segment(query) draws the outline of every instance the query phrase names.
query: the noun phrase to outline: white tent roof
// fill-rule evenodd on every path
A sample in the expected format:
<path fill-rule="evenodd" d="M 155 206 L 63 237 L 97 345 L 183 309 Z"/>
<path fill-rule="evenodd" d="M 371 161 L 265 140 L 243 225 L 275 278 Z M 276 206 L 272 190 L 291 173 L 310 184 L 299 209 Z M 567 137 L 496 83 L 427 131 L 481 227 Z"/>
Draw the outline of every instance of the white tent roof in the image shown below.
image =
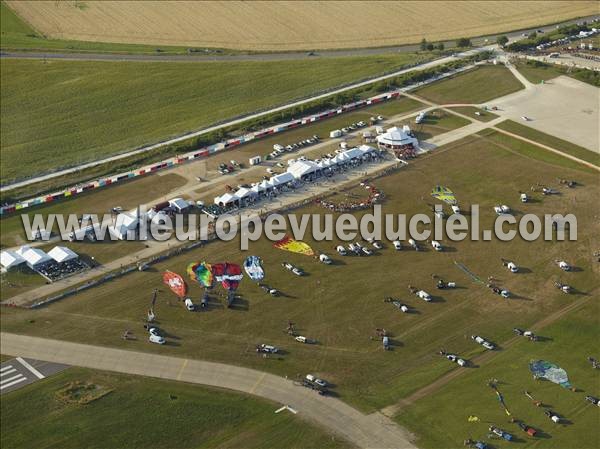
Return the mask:
<path fill-rule="evenodd" d="M 273 188 L 273 185 L 268 182 L 267 180 L 263 180 L 260 184 L 260 187 L 264 190 L 266 190 L 270 188 Z"/>
<path fill-rule="evenodd" d="M 345 159 L 349 160 L 350 159 L 354 159 L 362 156 L 363 152 L 357 148 L 351 148 L 341 153 L 341 156 Z"/>
<path fill-rule="evenodd" d="M 136 215 L 126 212 L 125 213 L 121 213 L 117 215 L 115 222 L 115 228 L 125 227 L 127 229 L 133 229 L 137 226 L 138 222 Z"/>
<path fill-rule="evenodd" d="M 247 188 L 242 187 L 237 191 L 236 191 L 234 195 L 236 199 L 242 199 L 251 196 L 253 196 L 257 193 L 252 190 Z"/>
<path fill-rule="evenodd" d="M 280 174 L 276 175 L 270 179 L 270 183 L 271 181 L 275 186 L 287 183 L 295 180 L 294 176 L 291 173 L 285 172 Z"/>
<path fill-rule="evenodd" d="M 255 184 L 251 189 L 253 192 L 257 194 L 264 191 L 265 189 L 259 184 Z"/>
<path fill-rule="evenodd" d="M 216 205 L 217 204 L 222 204 L 226 205 L 236 200 L 235 196 L 230 193 L 226 193 L 219 197 L 216 197 L 214 201 Z"/>
<path fill-rule="evenodd" d="M 319 168 L 317 164 L 312 161 L 300 161 L 296 162 L 289 167 L 288 166 L 287 172 L 291 174 L 294 178 L 298 179 L 307 174 L 309 174 L 315 171 Z"/>
<path fill-rule="evenodd" d="M 23 257 L 29 266 L 32 267 L 51 261 L 52 259 L 48 254 L 41 250 L 37 248 L 31 248 L 23 254 Z"/>
<path fill-rule="evenodd" d="M 385 133 L 377 137 L 377 142 L 390 145 L 402 145 L 416 142 L 416 139 L 407 134 L 408 127 L 405 127 L 405 129 L 401 129 L 397 127 L 392 127 Z"/>
<path fill-rule="evenodd" d="M 67 247 L 56 246 L 48 252 L 48 255 L 58 262 L 64 262 L 70 260 L 79 258 L 78 254 Z"/>
<path fill-rule="evenodd" d="M 169 200 L 169 205 L 176 208 L 176 209 L 183 210 L 188 208 L 189 206 L 188 202 L 181 198 L 176 198 Z"/>
<path fill-rule="evenodd" d="M 11 250 L 7 250 L 0 253 L 0 263 L 4 268 L 8 269 L 18 265 L 26 261 L 16 252 Z"/>
<path fill-rule="evenodd" d="M 368 145 L 362 145 L 358 147 L 358 151 L 359 150 L 364 154 L 365 154 L 376 151 L 374 150 L 376 149 Z"/>
<path fill-rule="evenodd" d="M 15 251 L 18 255 L 22 257 L 27 251 L 31 249 L 32 248 L 28 245 L 24 245 L 22 246 L 16 250 Z"/>

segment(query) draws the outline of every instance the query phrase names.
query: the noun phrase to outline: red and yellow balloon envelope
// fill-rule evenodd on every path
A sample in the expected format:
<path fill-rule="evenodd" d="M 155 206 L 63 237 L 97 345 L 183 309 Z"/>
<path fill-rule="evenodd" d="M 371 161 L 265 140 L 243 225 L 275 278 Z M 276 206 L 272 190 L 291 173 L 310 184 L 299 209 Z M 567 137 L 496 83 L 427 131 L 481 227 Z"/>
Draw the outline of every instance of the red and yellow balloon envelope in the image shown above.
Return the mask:
<path fill-rule="evenodd" d="M 301 241 L 294 240 L 294 239 L 287 235 L 279 241 L 274 243 L 274 247 L 280 249 L 309 256 L 314 256 L 315 254 L 311 247 L 307 244 Z"/>

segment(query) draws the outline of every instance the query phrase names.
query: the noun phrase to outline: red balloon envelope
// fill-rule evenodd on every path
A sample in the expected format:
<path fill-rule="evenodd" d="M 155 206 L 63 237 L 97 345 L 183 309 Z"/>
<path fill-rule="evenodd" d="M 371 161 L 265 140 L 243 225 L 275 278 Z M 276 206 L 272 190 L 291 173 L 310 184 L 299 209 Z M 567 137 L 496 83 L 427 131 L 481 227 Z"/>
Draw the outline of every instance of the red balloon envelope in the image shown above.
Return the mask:
<path fill-rule="evenodd" d="M 165 271 L 163 274 L 163 283 L 167 285 L 178 297 L 183 298 L 186 294 L 187 290 L 187 286 L 183 278 L 179 275 L 173 272 L 169 271 Z"/>
<path fill-rule="evenodd" d="M 228 263 L 218 263 L 212 265 L 212 270 L 214 278 L 219 282 L 221 282 L 222 286 L 227 290 L 235 290 L 239 285 L 239 283 L 243 277 L 240 265 Z"/>

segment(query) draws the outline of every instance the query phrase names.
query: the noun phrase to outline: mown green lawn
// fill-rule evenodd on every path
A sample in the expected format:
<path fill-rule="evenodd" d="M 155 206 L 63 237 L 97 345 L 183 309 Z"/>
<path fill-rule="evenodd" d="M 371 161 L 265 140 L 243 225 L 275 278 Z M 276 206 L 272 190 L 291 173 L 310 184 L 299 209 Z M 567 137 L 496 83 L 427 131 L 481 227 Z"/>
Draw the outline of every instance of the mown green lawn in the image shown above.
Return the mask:
<path fill-rule="evenodd" d="M 252 62 L 117 62 L 3 59 L 0 72 L 2 87 L 0 94 L 1 144 L 2 165 L 0 172 L 3 183 L 15 178 L 24 177 L 122 152 L 216 123 L 237 116 L 270 107 L 329 88 L 398 68 L 425 57 L 413 54 L 388 55 L 312 60 Z"/>
<path fill-rule="evenodd" d="M 2 396 L 1 407 L 2 416 L 0 442 L 2 447 L 16 449 L 41 448 L 182 448 L 210 448 L 221 447 L 245 449 L 256 448 L 341 448 L 350 447 L 348 443 L 337 438 L 289 413 L 273 414 L 280 405 L 250 396 L 183 383 L 76 368 L 71 368 L 64 372 Z M 58 391 L 72 382 L 88 383 L 114 390 L 107 395 L 85 405 L 61 402 L 56 396 Z"/>
<path fill-rule="evenodd" d="M 538 84 L 544 81 L 552 79 L 564 74 L 564 70 L 557 66 L 543 64 L 537 65 L 533 63 L 517 63 L 515 66 L 520 73 L 529 81 L 534 84 Z"/>
<path fill-rule="evenodd" d="M 525 154 L 520 154 L 521 142 L 511 138 L 498 142 L 490 138 L 471 136 L 419 159 L 394 174 L 373 182 L 387 194 L 382 211 L 397 214 L 429 213 L 430 191 L 438 183 L 452 188 L 464 210 L 475 204 L 480 204 L 480 229 L 491 229 L 495 218 L 492 207 L 500 202 L 514 207 L 518 217 L 527 212 L 540 216 L 547 213 L 575 213 L 578 220 L 578 242 L 468 241 L 453 242 L 443 239 L 447 251 L 394 251 L 390 243 L 370 258 L 336 256 L 333 248 L 339 240 L 318 242 L 308 235 L 304 240 L 317 251 L 330 254 L 337 263 L 327 267 L 312 258 L 278 250 L 266 238 L 250 244 L 250 252 L 240 252 L 238 240 L 212 243 L 155 265 L 149 271 L 137 272 L 35 311 L 7 308 L 1 310 L 1 324 L 4 331 L 21 333 L 243 365 L 292 378 L 312 371 L 335 384 L 335 390 L 341 399 L 367 412 L 393 404 L 454 368 L 436 354 L 442 346 L 469 359 L 483 351 L 467 337 L 477 332 L 500 344 L 510 339 L 514 325 L 528 326 L 565 306 L 566 302 L 597 295 L 599 285 L 589 251 L 599 245 L 597 214 L 590 206 L 598 195 L 597 174 L 563 164 L 564 158 L 545 160 L 545 151 L 529 144 Z M 285 293 L 279 298 L 270 297 L 246 278 L 238 290 L 241 298 L 233 309 L 224 308 L 222 287 L 216 286 L 209 311 L 188 313 L 161 281 L 161 271 L 172 270 L 185 276 L 187 264 L 194 261 L 242 263 L 246 255 L 258 255 L 264 260 L 265 282 Z M 146 334 L 141 325 L 155 288 L 160 289 L 156 309 L 157 317 L 171 344 L 163 347 L 151 346 L 142 339 L 127 342 L 117 338 L 128 328 L 139 337 Z M 574 189 L 560 188 L 561 195 L 547 197 L 535 193 L 533 202 L 521 206 L 518 194 L 539 182 L 558 187 L 556 177 L 575 179 L 583 185 Z M 459 270 L 454 261 L 464 264 L 484 280 L 491 274 L 516 295 L 513 300 L 503 301 Z M 289 319 L 295 322 L 299 333 L 320 341 L 317 345 L 300 345 L 283 332 Z M 282 356 L 265 359 L 256 356 L 253 345 L 270 342 L 286 351 Z M 376 328 L 386 328 L 395 343 L 394 351 L 385 351 L 374 337 Z M 568 298 L 554 288 L 553 282 L 562 276 L 582 293 Z M 403 314 L 382 300 L 387 296 L 397 297 L 414 308 L 415 313 Z M 409 293 L 408 284 L 422 288 L 436 296 L 436 301 L 427 304 Z M 564 257 L 583 270 L 563 275 L 552 261 Z M 460 289 L 436 291 L 432 274 L 457 282 Z M 525 269 L 518 275 L 508 274 L 500 260 L 509 257 Z M 298 278 L 280 266 L 285 260 L 304 268 L 308 275 Z M 203 292 L 196 283 L 189 281 L 189 295 L 198 302 Z M 364 189 L 357 187 L 347 194 L 338 193 L 340 199 L 364 196 Z M 324 214 L 324 209 L 310 205 L 294 213 Z"/>
<path fill-rule="evenodd" d="M 480 104 L 517 91 L 523 89 L 523 85 L 513 76 L 507 68 L 501 65 L 484 65 L 469 71 L 415 90 L 414 93 L 439 104 L 464 103 Z"/>
<path fill-rule="evenodd" d="M 496 127 L 549 146 L 591 163 L 600 167 L 600 154 L 559 138 L 547 134 L 511 120 L 506 120 L 496 125 Z"/>
<path fill-rule="evenodd" d="M 471 123 L 470 121 L 464 118 L 447 112 L 443 110 L 436 110 L 427 113 L 425 118 L 420 124 L 416 124 L 414 117 L 410 119 L 404 120 L 394 123 L 395 126 L 399 126 L 408 125 L 414 132 L 419 141 L 430 139 L 430 138 L 467 125 Z"/>
<path fill-rule="evenodd" d="M 399 413 L 395 420 L 420 436 L 416 444 L 422 449 L 459 448 L 465 438 L 486 441 L 496 449 L 540 447 L 555 449 L 573 448 L 584 449 L 593 449 L 598 447 L 600 436 L 598 424 L 598 408 L 584 399 L 585 395 L 600 396 L 600 386 L 597 375 L 587 360 L 588 355 L 598 357 L 597 343 L 600 338 L 598 315 L 600 311 L 593 297 L 575 298 L 564 298 L 565 302 L 579 301 L 583 306 L 566 315 L 559 321 L 539 331 L 539 335 L 546 337 L 546 341 L 532 342 L 523 339 L 509 349 L 503 350 L 494 359 L 478 368 L 466 368 L 467 372 L 428 397 L 423 398 Z M 548 381 L 534 380 L 528 366 L 531 359 L 542 359 L 556 364 L 567 371 L 571 383 L 578 389 L 575 393 Z M 488 427 L 492 424 L 498 426 L 519 438 L 515 443 L 497 439 L 491 440 L 487 439 Z M 493 390 L 486 385 L 489 379 L 500 380 L 498 387 L 512 416 L 506 415 Z M 538 437 L 530 437 L 519 429 L 516 424 L 510 422 L 511 417 L 523 421 L 540 432 Z M 568 421 L 563 424 L 556 424 L 543 414 L 545 410 L 553 410 Z M 525 389 L 544 403 L 546 407 L 536 407 L 524 394 Z M 480 422 L 470 423 L 466 418 L 471 415 L 479 417 Z M 519 317 L 515 317 L 512 322 L 515 326 L 520 325 Z"/>
<path fill-rule="evenodd" d="M 483 131 L 479 134 L 505 147 L 509 147 L 511 151 L 513 151 L 534 160 L 540 160 L 555 165 L 576 169 L 597 175 L 598 171 L 590 167 L 584 166 L 577 162 L 566 158 L 553 152 L 547 151 L 523 141 L 519 140 L 495 130 L 488 129 Z M 590 150 L 584 150 L 592 154 Z"/>

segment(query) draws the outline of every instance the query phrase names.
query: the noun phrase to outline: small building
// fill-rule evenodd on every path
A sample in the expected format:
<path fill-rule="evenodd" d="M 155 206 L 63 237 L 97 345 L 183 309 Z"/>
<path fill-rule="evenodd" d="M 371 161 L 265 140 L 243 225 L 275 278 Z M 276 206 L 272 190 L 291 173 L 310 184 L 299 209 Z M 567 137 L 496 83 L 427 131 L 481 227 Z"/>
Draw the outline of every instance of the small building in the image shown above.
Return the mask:
<path fill-rule="evenodd" d="M 249 158 L 249 165 L 252 166 L 259 165 L 262 161 L 262 160 L 261 156 L 256 156 Z"/>
<path fill-rule="evenodd" d="M 49 256 L 57 262 L 60 263 L 65 262 L 71 260 L 79 259 L 79 255 L 67 247 L 61 246 L 57 246 L 48 252 L 48 256 Z"/>
<path fill-rule="evenodd" d="M 2 267 L 6 270 L 13 268 L 25 262 L 25 259 L 19 254 L 15 251 L 9 250 L 0 252 L 0 263 Z"/>
<path fill-rule="evenodd" d="M 190 204 L 188 202 L 181 198 L 175 198 L 168 201 L 170 207 L 177 213 L 183 213 L 187 212 L 190 208 Z"/>
<path fill-rule="evenodd" d="M 338 129 L 337 129 L 330 132 L 330 138 L 338 138 L 342 136 L 342 131 Z"/>

